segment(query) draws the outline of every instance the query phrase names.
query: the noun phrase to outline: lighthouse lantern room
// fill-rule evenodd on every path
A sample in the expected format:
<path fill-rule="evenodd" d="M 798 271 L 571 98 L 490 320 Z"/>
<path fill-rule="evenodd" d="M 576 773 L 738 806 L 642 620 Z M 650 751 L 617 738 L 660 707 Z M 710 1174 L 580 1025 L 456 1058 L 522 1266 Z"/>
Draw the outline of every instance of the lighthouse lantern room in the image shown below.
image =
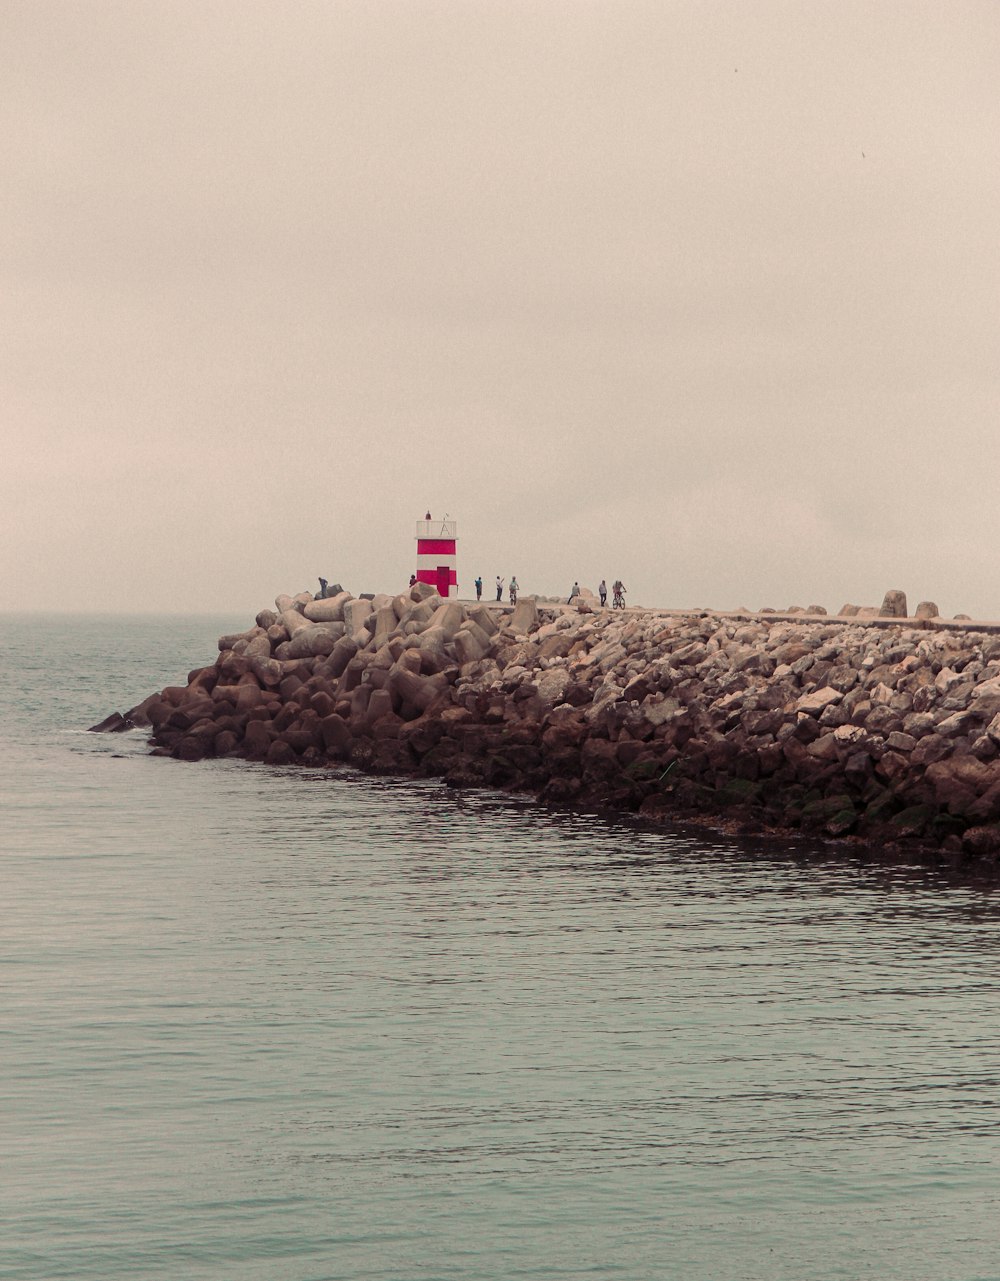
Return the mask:
<path fill-rule="evenodd" d="M 457 562 L 456 545 L 457 541 L 456 522 L 448 519 L 436 520 L 429 517 L 416 522 L 417 557 L 416 580 L 432 585 L 441 597 L 446 598 L 457 591 Z"/>

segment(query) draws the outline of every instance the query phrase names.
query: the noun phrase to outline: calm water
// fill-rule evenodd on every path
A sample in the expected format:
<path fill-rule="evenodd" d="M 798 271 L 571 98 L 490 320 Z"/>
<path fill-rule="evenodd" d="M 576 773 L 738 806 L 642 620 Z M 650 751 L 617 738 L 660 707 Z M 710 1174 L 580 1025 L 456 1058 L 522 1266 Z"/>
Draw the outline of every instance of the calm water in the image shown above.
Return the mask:
<path fill-rule="evenodd" d="M 0 714 L 2 928 L 0 950 L 0 1277 L 29 1279 L 371 1279 L 729 1278 L 1000 1278 L 999 897 L 982 888 L 943 885 L 922 872 L 885 871 L 539 811 L 508 798 L 336 774 L 271 771 L 238 763 L 183 764 L 148 756 L 142 736 L 92 736 L 81 730 L 210 659 L 217 634 L 245 626 L 246 619 L 22 620 L 4 625 L 5 676 Z"/>

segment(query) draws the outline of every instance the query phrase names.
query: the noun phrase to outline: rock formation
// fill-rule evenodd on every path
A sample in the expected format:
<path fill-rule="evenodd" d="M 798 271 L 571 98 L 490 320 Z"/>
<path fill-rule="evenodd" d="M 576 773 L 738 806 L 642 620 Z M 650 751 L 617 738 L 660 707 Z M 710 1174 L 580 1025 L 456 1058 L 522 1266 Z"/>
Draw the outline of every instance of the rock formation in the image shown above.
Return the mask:
<path fill-rule="evenodd" d="M 403 595 L 356 599 L 344 590 L 327 599 L 282 596 L 245 632 L 220 638 L 218 659 L 95 730 L 150 727 L 155 752 L 191 762 L 209 756 L 246 758 L 281 765 L 345 762 L 372 771 L 443 777 L 449 784 L 524 789 L 546 801 L 635 812 L 652 820 L 709 819 L 752 831 L 798 831 L 878 845 L 902 843 L 993 863 L 1000 848 L 1000 638 L 985 627 L 885 615 L 900 604 L 890 592 L 878 618 L 868 609 L 825 619 L 798 615 L 630 612 L 548 605 L 523 597 L 514 609 L 444 600 L 422 583 Z"/>

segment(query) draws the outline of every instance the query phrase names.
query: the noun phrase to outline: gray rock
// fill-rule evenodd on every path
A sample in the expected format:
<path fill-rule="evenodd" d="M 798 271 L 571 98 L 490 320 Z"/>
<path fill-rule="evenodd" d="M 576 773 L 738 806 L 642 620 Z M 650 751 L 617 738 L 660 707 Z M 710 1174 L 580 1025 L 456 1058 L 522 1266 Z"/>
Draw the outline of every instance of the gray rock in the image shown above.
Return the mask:
<path fill-rule="evenodd" d="M 293 607 L 283 610 L 280 616 L 280 622 L 286 629 L 290 638 L 294 636 L 296 632 L 312 625 L 304 616 L 300 611 Z"/>
<path fill-rule="evenodd" d="M 325 598 L 313 600 L 304 606 L 303 613 L 304 617 L 313 622 L 343 622 L 345 606 L 351 598 L 349 593 L 341 592 L 334 596 L 329 595 Z"/>
<path fill-rule="evenodd" d="M 511 629 L 516 635 L 527 635 L 538 626 L 539 618 L 537 603 L 534 599 L 529 597 L 520 599 L 512 612 L 510 623 Z"/>
<path fill-rule="evenodd" d="M 492 637 L 499 631 L 494 612 L 485 605 L 481 605 L 468 610 L 468 618 L 481 628 L 486 635 Z"/>
<path fill-rule="evenodd" d="M 290 660 L 311 657 L 324 657 L 331 654 L 338 642 L 344 635 L 344 624 L 326 623 L 317 623 L 299 630 L 288 642 L 285 657 Z"/>
<path fill-rule="evenodd" d="M 843 696 L 841 692 L 829 686 L 809 692 L 798 699 L 794 706 L 794 710 L 798 713 L 805 713 L 810 716 L 818 717 L 823 710 L 829 705 L 839 703 Z"/>
<path fill-rule="evenodd" d="M 481 659 L 490 652 L 492 645 L 490 637 L 473 621 L 467 620 L 454 635 L 452 642 L 456 659 L 461 665 Z"/>
<path fill-rule="evenodd" d="M 453 638 L 465 621 L 465 608 L 459 601 L 448 601 L 442 603 L 435 612 L 430 623 L 431 628 L 440 629 L 449 639 Z"/>
<path fill-rule="evenodd" d="M 898 589 L 891 589 L 885 593 L 879 613 L 881 617 L 894 617 L 903 618 L 908 617 L 906 596 L 904 592 Z"/>

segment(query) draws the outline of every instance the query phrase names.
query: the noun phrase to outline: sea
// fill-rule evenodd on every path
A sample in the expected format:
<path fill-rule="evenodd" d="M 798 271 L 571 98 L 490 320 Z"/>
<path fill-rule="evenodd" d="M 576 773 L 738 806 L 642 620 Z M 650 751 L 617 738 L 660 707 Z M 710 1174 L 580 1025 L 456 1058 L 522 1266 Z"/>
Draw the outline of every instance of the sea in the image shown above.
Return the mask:
<path fill-rule="evenodd" d="M 246 627 L 246 618 L 24 616 L 4 618 L 0 748 L 0 1277 L 25 1281 L 230 1281 L 484 1281 L 580 1279 L 972 1281 L 1000 1277 L 1000 902 L 990 885 L 807 844 L 762 844 L 541 807 L 516 796 L 326 769 L 276 769 L 235 761 L 182 762 L 151 756 L 144 734 L 92 735 L 87 727 L 213 660 L 218 635 Z"/>

